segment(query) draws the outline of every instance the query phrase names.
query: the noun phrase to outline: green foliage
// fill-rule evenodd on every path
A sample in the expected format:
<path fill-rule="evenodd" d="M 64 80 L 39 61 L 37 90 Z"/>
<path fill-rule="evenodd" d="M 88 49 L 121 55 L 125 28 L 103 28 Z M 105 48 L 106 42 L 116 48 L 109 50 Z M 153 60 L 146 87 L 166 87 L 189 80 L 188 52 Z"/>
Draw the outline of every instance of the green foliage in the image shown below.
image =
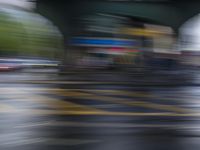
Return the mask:
<path fill-rule="evenodd" d="M 5 55 L 3 54 L 10 55 L 23 55 L 36 56 L 51 57 L 55 57 L 59 55 L 58 53 L 62 53 L 63 47 L 62 37 L 58 30 L 47 20 L 44 18 L 38 15 L 33 13 L 20 10 L 14 10 L 17 12 L 16 14 L 11 11 L 12 12 L 6 11 L 7 12 L 1 11 L 0 14 L 0 55 Z"/>

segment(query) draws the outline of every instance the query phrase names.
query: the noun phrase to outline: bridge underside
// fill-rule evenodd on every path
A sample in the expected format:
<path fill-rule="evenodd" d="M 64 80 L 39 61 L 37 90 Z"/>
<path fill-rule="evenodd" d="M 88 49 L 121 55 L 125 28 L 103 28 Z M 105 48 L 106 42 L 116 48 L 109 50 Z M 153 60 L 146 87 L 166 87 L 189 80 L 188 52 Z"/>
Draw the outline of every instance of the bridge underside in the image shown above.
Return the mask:
<path fill-rule="evenodd" d="M 77 20 L 85 16 L 92 15 L 98 13 L 114 14 L 117 15 L 133 17 L 141 19 L 159 24 L 170 26 L 176 31 L 180 26 L 182 24 L 189 18 L 200 12 L 200 2 L 174 2 L 170 1 L 160 2 L 155 2 L 142 1 L 138 2 L 130 1 L 122 2 L 99 0 L 94 1 L 86 0 L 61 0 L 57 1 L 53 0 L 37 0 L 37 4 L 36 11 L 51 20 L 54 24 L 58 26 L 66 38 L 76 29 L 74 27 L 76 26 Z"/>

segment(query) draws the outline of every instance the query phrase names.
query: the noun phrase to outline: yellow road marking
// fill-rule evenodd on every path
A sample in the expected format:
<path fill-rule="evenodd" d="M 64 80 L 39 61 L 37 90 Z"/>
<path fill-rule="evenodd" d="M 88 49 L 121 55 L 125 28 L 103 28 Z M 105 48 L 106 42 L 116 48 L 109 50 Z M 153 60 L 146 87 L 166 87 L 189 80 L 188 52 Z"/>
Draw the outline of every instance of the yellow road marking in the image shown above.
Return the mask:
<path fill-rule="evenodd" d="M 145 128 L 155 128 L 159 127 L 170 128 L 177 128 L 182 129 L 186 128 L 191 129 L 199 128 L 199 126 L 193 126 L 189 124 L 154 124 L 136 123 L 129 123 L 111 122 L 89 122 L 71 121 L 58 121 L 44 122 L 40 121 L 42 122 L 31 123 L 27 123 L 13 127 L 16 128 L 25 128 L 45 126 L 56 126 L 73 127 L 103 127 L 120 128 L 136 128 L 140 127 Z"/>
<path fill-rule="evenodd" d="M 80 99 L 97 100 L 104 101 L 114 103 L 122 104 L 132 106 L 142 107 L 160 110 L 170 111 L 182 113 L 189 112 L 193 111 L 192 110 L 183 108 L 180 108 L 176 106 L 160 104 L 148 102 L 140 101 L 136 100 L 132 101 L 126 99 L 128 98 L 117 98 L 106 96 L 98 96 L 94 94 L 81 92 L 80 91 L 76 89 L 77 90 L 72 89 L 74 90 L 67 89 L 69 90 L 61 89 L 49 89 L 47 88 L 42 90 L 48 92 L 52 93 L 52 92 L 57 94 L 60 95 L 69 97 L 82 98 Z M 144 94 L 142 93 L 134 93 L 126 91 L 108 90 L 81 90 L 84 91 L 90 91 L 110 93 L 115 94 L 115 93 L 122 94 L 128 94 L 134 96 L 144 96 Z M 47 98 L 46 96 L 45 98 L 40 96 L 39 98 L 38 97 L 36 98 L 36 95 L 33 95 L 28 97 L 29 100 L 32 96 L 35 99 L 41 99 L 43 100 L 43 104 L 44 103 L 44 99 L 48 99 Z M 67 106 L 66 105 L 70 106 L 70 103 L 72 106 L 72 103 L 60 100 L 60 102 L 65 103 L 65 104 L 61 104 L 61 106 L 63 105 Z M 52 101 L 48 101 L 53 98 L 48 98 L 49 100 L 46 101 L 46 103 L 52 103 Z M 147 95 L 148 98 L 151 95 Z M 56 103 L 51 105 L 55 105 L 56 107 Z M 67 102 L 69 104 L 66 104 Z M 75 106 L 72 107 L 75 108 Z M 41 90 L 40 88 L 39 90 Z M 34 101 L 33 99 L 32 101 Z M 41 102 L 40 100 L 39 102 Z M 76 105 L 78 105 L 77 103 Z M 49 90 L 51 91 L 48 91 Z M 54 100 L 55 102 L 55 99 Z"/>
<path fill-rule="evenodd" d="M 64 115 L 81 116 L 130 116 L 134 117 L 138 116 L 145 117 L 155 117 L 159 116 L 168 117 L 200 117 L 200 113 L 189 113 L 185 114 L 177 113 L 150 113 L 132 112 L 117 112 L 99 111 L 77 111 L 69 110 L 71 111 L 59 110 L 50 110 L 32 109 L 21 109 L 17 111 L 14 114 L 30 115 L 37 116 L 55 115 Z M 13 112 L 8 112 L 6 113 L 11 113 L 13 114 Z M 0 113 L 2 113 L 1 111 L 0 109 Z"/>
<path fill-rule="evenodd" d="M 119 90 L 115 90 L 105 89 L 107 90 L 99 89 L 71 89 L 53 88 L 38 88 L 40 87 L 34 88 L 27 87 L 25 88 L 21 87 L 17 88 L 18 89 L 12 87 L 8 87 L 4 88 L 0 87 L 0 91 L 4 93 L 9 93 L 20 94 L 30 92 L 47 92 L 58 91 L 56 92 L 63 91 L 73 91 L 78 92 L 76 91 L 88 92 L 101 93 L 111 95 L 117 96 L 119 95 L 123 96 L 138 97 L 156 98 L 160 98 L 155 95 L 152 95 L 151 93 L 139 91 L 131 91 Z M 190 98 L 192 96 L 185 95 L 184 97 Z M 169 100 L 169 98 L 162 97 L 162 99 L 166 99 Z"/>
<path fill-rule="evenodd" d="M 63 92 L 67 91 L 78 92 L 76 91 L 83 92 L 81 93 L 82 95 L 84 91 L 85 92 L 89 92 L 97 94 L 103 94 L 113 96 L 122 96 L 135 97 L 133 98 L 138 97 L 153 98 L 165 100 L 177 100 L 181 101 L 184 99 L 182 98 L 174 98 L 170 99 L 165 97 L 161 97 L 144 92 L 136 91 L 130 92 L 132 91 L 118 90 L 114 90 L 106 89 L 108 90 L 96 89 L 70 89 L 52 88 L 31 88 L 27 87 L 29 88 L 18 88 L 16 91 L 16 88 L 0 88 L 0 91 L 7 94 L 17 94 L 15 95 L 31 92 L 35 92 L 44 93 L 44 92 L 48 94 L 48 93 L 55 92 Z M 184 96 L 184 98 L 191 98 L 188 96 Z"/>
<path fill-rule="evenodd" d="M 19 101 L 23 101 L 30 102 L 34 103 L 43 104 L 49 108 L 54 108 L 64 111 L 86 111 L 99 112 L 104 110 L 100 110 L 96 108 L 95 108 L 85 105 L 76 104 L 68 101 L 58 100 L 60 99 L 52 98 L 48 97 L 39 95 L 26 95 L 24 94 L 20 96 L 15 100 Z M 31 104 L 30 105 L 31 107 Z"/>
<path fill-rule="evenodd" d="M 90 90 L 83 90 L 85 91 L 99 93 L 107 94 L 107 95 L 124 96 L 139 97 L 147 97 L 149 98 L 154 97 L 154 96 L 148 93 L 135 91 L 131 92 L 132 91 L 117 90 L 99 90 L 94 89 Z"/>
<path fill-rule="evenodd" d="M 79 110 L 89 110 L 87 109 L 94 111 L 104 111 L 98 109 L 83 105 L 76 104 L 71 102 L 55 99 L 43 96 L 39 96 L 35 94 L 31 94 L 28 92 L 33 91 L 38 91 L 42 90 L 43 92 L 52 93 L 52 92 L 56 94 L 69 97 L 73 97 L 82 99 L 93 100 L 97 100 L 114 103 L 116 104 L 120 104 L 132 106 L 142 107 L 160 110 L 170 111 L 180 113 L 194 112 L 190 109 L 180 108 L 180 107 L 169 105 L 160 104 L 148 102 L 140 101 L 135 101 L 137 100 L 131 101 L 126 98 L 121 98 L 115 97 L 117 98 L 106 96 L 98 96 L 94 94 L 88 93 L 83 93 L 85 92 L 84 91 L 89 92 L 87 91 L 103 92 L 115 94 L 115 93 L 122 94 L 129 94 L 133 96 L 135 95 L 138 96 L 142 96 L 145 94 L 141 93 L 134 93 L 126 91 L 112 90 L 95 90 L 73 89 L 66 89 L 52 88 L 54 89 L 48 88 L 38 88 L 40 89 L 30 88 L 18 89 L 18 90 L 11 88 L 14 93 L 19 93 L 17 94 L 11 94 L 7 95 L 8 93 L 6 92 L 2 94 L 4 94 L 11 98 L 19 100 L 26 100 L 32 102 L 42 103 L 45 104 L 50 107 L 62 109 Z M 7 90 L 10 88 L 6 88 L 3 90 Z M 82 91 L 83 91 L 83 92 L 79 92 Z"/>
<path fill-rule="evenodd" d="M 129 106 L 133 106 L 149 108 L 153 109 L 169 111 L 181 113 L 191 112 L 193 110 L 182 108 L 180 108 L 176 106 L 160 104 L 148 102 L 140 101 L 135 100 L 131 101 L 129 99 L 125 98 L 118 98 L 106 96 L 98 96 L 94 94 L 84 93 L 72 91 L 59 91 L 54 93 L 56 94 L 64 96 L 72 97 L 77 98 L 91 100 L 96 100 L 108 102 L 114 103 L 127 105 Z"/>

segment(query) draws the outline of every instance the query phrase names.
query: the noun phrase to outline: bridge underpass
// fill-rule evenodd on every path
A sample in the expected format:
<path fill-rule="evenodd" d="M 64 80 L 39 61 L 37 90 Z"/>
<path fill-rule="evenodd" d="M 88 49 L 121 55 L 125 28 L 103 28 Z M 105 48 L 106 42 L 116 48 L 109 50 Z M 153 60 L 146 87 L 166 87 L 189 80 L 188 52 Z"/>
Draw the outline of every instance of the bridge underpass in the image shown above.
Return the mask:
<path fill-rule="evenodd" d="M 68 61 L 72 57 L 73 49 L 70 45 L 70 40 L 72 36 L 76 35 L 77 32 L 81 32 L 80 28 L 85 25 L 81 24 L 81 20 L 86 17 L 98 14 L 105 14 L 132 18 L 141 20 L 144 22 L 161 25 L 168 26 L 174 30 L 176 38 L 178 35 L 178 30 L 181 25 L 191 17 L 199 13 L 200 2 L 194 1 L 183 1 L 185 2 L 178 1 L 174 1 L 170 0 L 162 1 L 157 0 L 157 1 L 146 0 L 142 1 L 116 1 L 98 0 L 94 1 L 86 0 L 72 0 L 68 1 L 60 0 L 59 2 L 52 0 L 37 0 L 36 7 L 36 11 L 50 20 L 60 29 L 64 36 L 64 43 L 66 51 L 67 59 Z"/>
<path fill-rule="evenodd" d="M 146 0 L 142 1 L 121 1 L 119 2 L 115 1 L 97 0 L 93 1 L 87 0 L 72 0 L 68 1 L 60 0 L 59 2 L 52 0 L 37 0 L 36 7 L 36 11 L 45 16 L 54 22 L 60 29 L 63 33 L 69 35 L 72 31 L 75 24 L 76 19 L 78 19 L 87 15 L 91 15 L 97 13 L 113 14 L 125 16 L 135 17 L 152 21 L 152 22 L 156 22 L 159 24 L 170 26 L 175 30 L 176 30 L 187 20 L 191 17 L 199 13 L 199 2 L 195 1 L 183 1 L 185 2 L 171 0 L 161 1 L 157 0 L 157 1 Z"/>

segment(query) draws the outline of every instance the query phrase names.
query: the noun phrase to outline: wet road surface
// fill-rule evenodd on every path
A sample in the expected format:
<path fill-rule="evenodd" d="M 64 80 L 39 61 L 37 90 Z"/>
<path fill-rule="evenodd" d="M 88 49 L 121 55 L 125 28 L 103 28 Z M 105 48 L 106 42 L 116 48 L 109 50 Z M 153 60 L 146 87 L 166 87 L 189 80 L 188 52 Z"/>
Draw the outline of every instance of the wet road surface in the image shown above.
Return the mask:
<path fill-rule="evenodd" d="M 156 82 L 148 86 L 134 82 L 138 78 L 139 74 L 128 74 L 124 73 L 118 74 L 113 74 L 109 72 L 95 73 L 78 73 L 78 72 L 61 75 L 54 73 L 23 72 L 15 73 L 0 73 L 0 137 L 0 149 L 32 150 L 39 149 L 61 149 L 77 150 L 81 149 L 88 150 L 152 150 L 159 149 L 166 150 L 170 149 L 195 150 L 200 148 L 200 108 L 200 101 L 199 103 L 200 90 L 199 86 L 168 85 L 162 84 L 173 82 L 177 80 L 166 80 L 157 84 L 160 80 L 148 81 L 150 83 Z"/>

